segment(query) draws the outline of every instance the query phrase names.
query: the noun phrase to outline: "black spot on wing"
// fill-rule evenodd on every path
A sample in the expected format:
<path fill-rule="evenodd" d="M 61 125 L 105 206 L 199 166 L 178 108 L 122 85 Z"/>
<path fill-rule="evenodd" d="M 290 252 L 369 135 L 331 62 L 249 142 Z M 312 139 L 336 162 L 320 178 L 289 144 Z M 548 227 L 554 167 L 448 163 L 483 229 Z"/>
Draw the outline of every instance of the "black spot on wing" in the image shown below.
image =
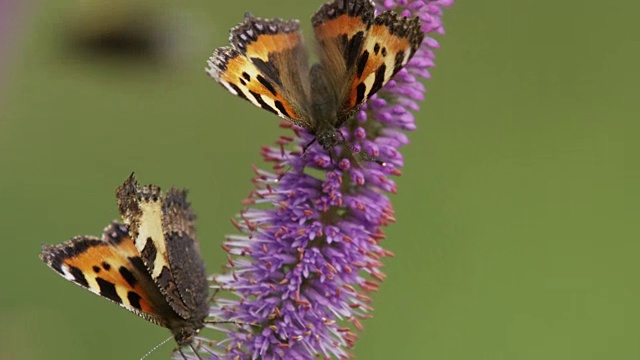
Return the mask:
<path fill-rule="evenodd" d="M 73 277 L 75 282 L 85 287 L 89 287 L 89 285 L 82 271 L 79 269 L 75 267 L 71 266 L 69 266 L 69 272 Z"/>
<path fill-rule="evenodd" d="M 394 61 L 394 69 L 393 73 L 394 75 L 403 68 L 404 64 L 405 53 L 401 51 L 396 54 Z"/>
<path fill-rule="evenodd" d="M 251 81 L 251 78 L 249 74 L 245 72 L 244 73 L 243 71 L 242 76 L 246 81 Z"/>
<path fill-rule="evenodd" d="M 52 262 L 50 264 L 51 268 L 57 272 L 64 275 L 64 273 L 61 266 L 61 262 L 56 259 Z"/>
<path fill-rule="evenodd" d="M 367 98 L 370 97 L 378 91 L 383 86 L 385 79 L 386 65 L 382 64 L 378 69 L 375 74 L 375 79 L 373 84 L 372 87 L 367 95 Z"/>
<path fill-rule="evenodd" d="M 93 266 L 92 268 L 95 273 L 99 273 L 101 270 L 101 268 L 97 266 Z"/>
<path fill-rule="evenodd" d="M 125 225 L 114 222 L 112 223 L 104 229 L 103 234 L 107 239 L 111 243 L 118 245 L 129 235 L 127 226 Z"/>
<path fill-rule="evenodd" d="M 277 111 L 270 106 L 263 100 L 261 95 L 252 91 L 250 91 L 250 93 L 260 105 L 263 109 L 267 110 L 277 115 L 279 115 Z"/>
<path fill-rule="evenodd" d="M 365 96 L 366 86 L 363 81 L 357 86 L 356 90 L 357 90 L 356 104 L 361 104 L 363 101 Z"/>
<path fill-rule="evenodd" d="M 100 295 L 112 300 L 118 303 L 122 303 L 122 299 L 120 297 L 117 293 L 114 284 L 99 277 L 97 277 L 96 280 L 100 288 Z"/>
<path fill-rule="evenodd" d="M 274 63 L 270 58 L 269 61 L 264 61 L 259 58 L 252 57 L 250 59 L 252 62 L 258 69 L 262 74 L 272 81 L 278 86 L 282 87 L 282 83 L 279 70 L 277 68 Z M 271 58 L 271 54 L 268 56 Z"/>
<path fill-rule="evenodd" d="M 102 262 L 102 268 L 103 266 L 104 270 L 109 271 L 111 267 L 111 265 L 110 264 L 106 262 Z"/>
<path fill-rule="evenodd" d="M 281 101 L 277 100 L 276 99 L 275 104 L 276 108 L 285 116 L 290 118 L 291 117 L 286 110 Z"/>
<path fill-rule="evenodd" d="M 149 271 L 153 272 L 155 262 L 157 254 L 157 250 L 155 246 L 151 237 L 148 237 L 146 241 L 145 245 L 141 254 L 145 264 L 147 264 Z"/>
<path fill-rule="evenodd" d="M 134 276 L 128 269 L 123 266 L 119 267 L 119 272 L 121 275 L 130 286 L 133 287 L 137 284 L 137 280 Z"/>
<path fill-rule="evenodd" d="M 140 257 L 136 256 L 137 257 L 130 257 L 128 258 L 131 263 L 136 270 L 138 270 L 139 275 L 140 274 L 147 274 L 149 273 L 143 261 Z M 149 278 L 151 278 L 150 276 L 149 274 Z"/>
<path fill-rule="evenodd" d="M 344 51 L 344 57 L 347 69 L 352 69 L 356 64 L 357 59 L 360 55 L 360 51 L 364 42 L 365 36 L 364 31 L 360 31 L 350 38 L 346 44 Z"/>
<path fill-rule="evenodd" d="M 135 292 L 131 291 L 129 291 L 127 295 L 127 298 L 132 307 L 133 307 L 139 310 L 142 310 L 140 303 L 141 296 Z"/>
<path fill-rule="evenodd" d="M 380 47 L 379 43 L 376 43 L 374 46 L 374 54 L 377 55 L 378 55 L 379 51 L 380 51 Z"/>
<path fill-rule="evenodd" d="M 231 88 L 232 88 L 236 95 L 246 100 L 248 100 L 245 95 L 244 92 L 241 91 L 239 87 L 232 83 L 227 83 L 227 85 Z"/>
<path fill-rule="evenodd" d="M 257 79 L 269 92 L 271 92 L 274 97 L 277 93 L 275 89 L 270 82 L 268 82 L 265 78 L 258 74 Z"/>
<path fill-rule="evenodd" d="M 369 57 L 369 53 L 366 49 L 358 61 L 357 70 L 357 77 L 359 78 L 361 77 L 367 63 Z"/>

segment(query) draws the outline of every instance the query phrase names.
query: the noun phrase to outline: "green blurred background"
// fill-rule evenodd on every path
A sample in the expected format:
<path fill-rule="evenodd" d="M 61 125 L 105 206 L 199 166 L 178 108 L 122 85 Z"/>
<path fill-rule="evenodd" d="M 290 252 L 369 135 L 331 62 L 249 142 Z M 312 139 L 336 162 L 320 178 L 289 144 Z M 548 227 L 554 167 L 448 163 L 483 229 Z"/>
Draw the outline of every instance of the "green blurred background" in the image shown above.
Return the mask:
<path fill-rule="evenodd" d="M 417 117 L 418 130 L 410 134 L 412 144 L 405 149 L 406 167 L 398 181 L 399 195 L 393 196 L 398 222 L 388 227 L 385 245 L 397 255 L 384 266 L 389 278 L 374 296 L 374 319 L 367 320 L 354 354 L 360 359 L 640 359 L 640 306 L 638 221 L 639 135 L 640 31 L 637 22 L 639 2 L 565 1 L 459 1 L 443 17 L 448 34 L 441 38 L 426 103 Z M 114 190 L 134 169 L 142 183 L 187 187 L 199 219 L 198 226 L 203 256 L 210 272 L 218 272 L 226 257 L 220 249 L 225 234 L 235 232 L 229 221 L 251 189 L 252 164 L 260 164 L 259 147 L 272 143 L 281 132 L 276 117 L 231 96 L 206 76 L 202 68 L 214 47 L 227 44 L 228 30 L 249 10 L 261 16 L 308 18 L 321 2 L 236 0 L 225 3 L 195 0 L 186 3 L 152 2 L 153 12 L 137 12 L 145 2 L 111 1 L 108 7 L 97 1 L 41 1 L 23 8 L 0 94 L 0 227 L 3 238 L 0 265 L 4 279 L 0 294 L 0 359 L 137 359 L 170 334 L 167 330 L 154 326 L 58 277 L 38 259 L 41 243 L 58 243 L 78 234 L 98 234 L 117 215 Z M 91 57 L 78 42 L 130 18 L 138 22 L 153 15 L 150 51 L 127 58 Z M 173 345 L 166 345 L 150 358 L 166 359 Z"/>

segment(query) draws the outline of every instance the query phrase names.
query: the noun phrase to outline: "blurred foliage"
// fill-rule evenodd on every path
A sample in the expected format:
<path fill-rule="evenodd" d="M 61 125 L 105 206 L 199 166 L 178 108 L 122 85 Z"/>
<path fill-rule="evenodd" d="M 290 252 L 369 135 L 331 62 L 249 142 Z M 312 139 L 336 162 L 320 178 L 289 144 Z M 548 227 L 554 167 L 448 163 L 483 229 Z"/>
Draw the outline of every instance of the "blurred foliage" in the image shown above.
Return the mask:
<path fill-rule="evenodd" d="M 640 249 L 637 236 L 639 166 L 637 85 L 640 50 L 636 20 L 640 4 L 627 2 L 604 8 L 602 2 L 500 1 L 460 1 L 445 13 L 446 36 L 438 38 L 441 43 L 426 102 L 416 121 L 419 126 L 405 152 L 407 165 L 398 181 L 400 194 L 393 196 L 398 223 L 389 226 L 385 243 L 397 256 L 386 261 L 388 278 L 374 298 L 375 316 L 368 322 L 354 353 L 360 359 L 637 359 L 640 317 L 637 255 Z M 78 234 L 97 234 L 117 213 L 113 190 L 134 170 L 141 182 L 188 188 L 196 212 L 203 255 L 211 273 L 219 271 L 226 258 L 220 247 L 226 233 L 235 232 L 228 219 L 241 208 L 240 202 L 251 189 L 252 163 L 260 164 L 259 147 L 272 143 L 280 132 L 277 118 L 231 96 L 206 76 L 202 68 L 214 47 L 227 44 L 227 32 L 248 10 L 263 17 L 296 17 L 306 21 L 321 2 L 239 0 L 225 3 L 197 0 L 186 3 L 113 1 L 42 1 L 31 7 L 16 32 L 18 54 L 9 72 L 7 97 L 0 101 L 0 226 L 3 235 L 0 268 L 7 284 L 0 292 L 0 359 L 86 359 L 138 358 L 170 334 L 166 330 L 150 324 L 61 279 L 37 259 L 41 243 L 58 243 Z M 108 33 L 108 29 L 141 36 L 153 51 L 132 58 L 114 57 L 69 41 Z M 155 359 L 167 358 L 171 344 L 151 355 Z"/>

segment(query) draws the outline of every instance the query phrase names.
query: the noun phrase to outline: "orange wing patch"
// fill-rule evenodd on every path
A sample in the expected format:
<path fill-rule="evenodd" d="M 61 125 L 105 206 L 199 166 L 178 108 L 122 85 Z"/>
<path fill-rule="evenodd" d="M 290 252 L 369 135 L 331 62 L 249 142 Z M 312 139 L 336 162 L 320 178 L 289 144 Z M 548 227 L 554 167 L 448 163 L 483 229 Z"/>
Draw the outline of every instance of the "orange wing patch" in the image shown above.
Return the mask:
<path fill-rule="evenodd" d="M 374 19 L 375 13 L 375 5 L 369 0 L 358 0 L 349 3 L 338 1 L 326 3 L 313 15 L 312 20 L 320 61 L 325 71 L 329 83 L 339 99 L 345 99 L 349 95 L 355 67 L 368 32 Z"/>
<path fill-rule="evenodd" d="M 293 106 L 282 95 L 277 89 L 276 85 L 266 79 L 255 65 L 246 57 L 236 50 L 228 47 L 217 49 L 209 60 L 207 71 L 214 79 L 225 87 L 229 92 L 246 100 L 285 119 L 295 122 L 300 116 Z M 256 50 L 262 50 L 257 55 L 264 56 L 264 49 L 257 48 Z"/>
<path fill-rule="evenodd" d="M 216 49 L 208 61 L 206 71 L 211 77 L 226 88 L 231 93 L 247 100 L 254 104 L 300 126 L 309 126 L 308 112 L 305 108 L 309 91 L 308 81 L 304 81 L 308 71 L 307 56 L 303 44 L 298 20 L 262 19 L 247 15 L 242 23 L 231 29 L 230 36 L 231 47 L 223 47 Z"/>
<path fill-rule="evenodd" d="M 350 37 L 359 32 L 366 32 L 369 28 L 370 22 L 373 18 L 372 13 L 367 16 L 354 16 L 347 14 L 343 14 L 334 18 L 320 17 L 313 18 L 314 24 L 314 30 L 316 38 L 321 43 L 330 40 L 346 35 Z M 318 14 L 325 14 L 322 12 L 318 12 Z"/>
<path fill-rule="evenodd" d="M 379 90 L 383 86 L 401 69 L 407 64 L 421 44 L 425 35 L 420 28 L 419 18 L 408 18 L 400 16 L 394 12 L 386 12 L 376 17 L 369 31 L 361 53 L 357 61 L 355 77 L 350 89 L 345 106 L 349 108 L 356 107 L 364 102 Z"/>
<path fill-rule="evenodd" d="M 234 34 L 231 41 L 238 49 L 242 49 L 244 46 L 244 55 L 249 58 L 257 58 L 263 61 L 269 61 L 269 55 L 275 52 L 291 51 L 302 43 L 299 31 L 293 32 L 269 34 L 262 34 L 256 37 L 256 41 L 244 42 L 242 34 L 238 35 Z M 292 31 L 294 22 L 292 24 L 288 31 Z"/>
<path fill-rule="evenodd" d="M 145 271 L 144 265 L 134 244 L 123 225 L 114 223 L 105 228 L 103 239 L 85 236 L 80 236 L 62 244 L 52 246 L 44 245 L 40 257 L 46 264 L 65 278 L 87 289 L 96 294 L 107 298 L 117 303 L 123 307 L 157 324 L 163 324 L 158 314 L 162 311 L 153 305 L 154 300 L 161 294 L 153 291 L 154 287 L 151 278 Z"/>

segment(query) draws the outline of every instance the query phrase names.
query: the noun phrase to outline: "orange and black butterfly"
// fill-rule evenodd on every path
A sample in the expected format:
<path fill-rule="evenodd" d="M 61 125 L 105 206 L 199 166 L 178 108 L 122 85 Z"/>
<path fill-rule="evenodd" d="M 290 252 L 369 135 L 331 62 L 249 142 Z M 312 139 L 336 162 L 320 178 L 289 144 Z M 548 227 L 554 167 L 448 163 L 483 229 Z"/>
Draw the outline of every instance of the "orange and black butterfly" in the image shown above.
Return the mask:
<path fill-rule="evenodd" d="M 205 321 L 209 311 L 209 289 L 205 267 L 200 255 L 195 230 L 195 217 L 186 198 L 186 191 L 171 188 L 166 195 L 156 185 L 139 186 L 132 174 L 124 184 L 117 189 L 116 194 L 123 223 L 113 222 L 103 230 L 102 237 L 78 236 L 64 243 L 56 245 L 44 245 L 40 257 L 48 266 L 66 279 L 118 304 L 128 310 L 149 321 L 170 329 L 179 347 L 190 346 L 197 353 L 193 345 L 196 336 L 207 322 L 226 322 L 222 321 Z"/>
<path fill-rule="evenodd" d="M 246 15 L 244 21 L 230 30 L 230 46 L 217 48 L 208 61 L 207 73 L 230 92 L 307 130 L 314 135 L 314 139 L 306 148 L 316 141 L 330 154 L 333 146 L 342 143 L 338 129 L 374 94 L 408 63 L 422 42 L 424 36 L 419 19 L 403 17 L 392 11 L 386 11 L 376 16 L 374 3 L 369 0 L 335 0 L 322 6 L 311 18 L 315 37 L 315 45 L 320 61 L 309 68 L 307 52 L 303 42 L 298 20 L 266 19 Z"/>

